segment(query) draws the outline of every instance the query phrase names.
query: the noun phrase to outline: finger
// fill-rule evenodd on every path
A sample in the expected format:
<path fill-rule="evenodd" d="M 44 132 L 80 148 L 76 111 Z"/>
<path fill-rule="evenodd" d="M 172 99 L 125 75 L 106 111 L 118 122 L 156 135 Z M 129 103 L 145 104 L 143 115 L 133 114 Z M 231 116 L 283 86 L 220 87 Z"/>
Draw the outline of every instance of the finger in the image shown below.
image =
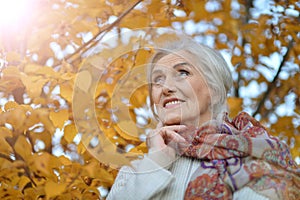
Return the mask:
<path fill-rule="evenodd" d="M 157 130 L 154 130 L 150 132 L 147 136 L 146 143 L 148 148 L 155 147 L 159 148 L 165 146 L 165 142 L 162 136 L 161 137 L 161 133 L 160 135 Z"/>
<path fill-rule="evenodd" d="M 182 155 L 183 154 L 187 151 L 189 146 L 188 143 L 184 142 L 186 143 L 181 142 L 179 143 L 170 142 L 168 146 L 174 149 L 178 155 Z"/>
<path fill-rule="evenodd" d="M 167 130 L 169 130 L 177 132 L 181 132 L 186 130 L 187 128 L 187 126 L 183 125 L 173 125 L 169 126 L 165 126 L 160 129 Z"/>
<path fill-rule="evenodd" d="M 166 144 L 170 143 L 171 141 L 177 143 L 182 142 L 186 142 L 186 140 L 184 138 L 174 131 L 170 130 L 165 130 L 167 131 L 162 132 L 162 136 Z"/>
<path fill-rule="evenodd" d="M 152 131 L 147 135 L 146 144 L 148 148 L 155 146 L 160 147 L 166 145 L 171 141 L 173 140 L 177 142 L 185 142 L 185 139 L 178 134 L 177 131 L 182 131 L 186 129 L 186 126 L 184 125 L 174 125 L 170 126 L 166 126 Z M 157 126 L 161 126 L 163 124 L 161 123 Z"/>
<path fill-rule="evenodd" d="M 175 149 L 177 153 L 185 151 L 189 145 L 186 141 L 184 142 L 179 142 L 175 143 L 173 142 L 169 143 L 168 147 L 169 146 L 173 147 L 171 146 L 174 144 L 175 145 Z"/>
<path fill-rule="evenodd" d="M 164 137 L 166 131 L 180 132 L 186 130 L 187 127 L 184 125 L 174 125 L 170 126 L 165 126 L 161 128 L 157 128 L 151 131 L 147 136 L 147 138 L 150 138 L 155 136 L 156 135 L 162 135 L 160 136 Z"/>
<path fill-rule="evenodd" d="M 162 121 L 159 121 L 156 127 L 156 129 L 162 128 L 163 126 L 163 125 Z"/>
<path fill-rule="evenodd" d="M 189 145 L 189 144 L 183 137 L 178 134 L 174 132 L 173 133 L 167 132 L 166 134 L 168 138 L 165 140 L 167 140 L 166 143 L 169 147 L 173 148 L 177 153 L 181 155 L 182 154 L 185 152 Z"/>

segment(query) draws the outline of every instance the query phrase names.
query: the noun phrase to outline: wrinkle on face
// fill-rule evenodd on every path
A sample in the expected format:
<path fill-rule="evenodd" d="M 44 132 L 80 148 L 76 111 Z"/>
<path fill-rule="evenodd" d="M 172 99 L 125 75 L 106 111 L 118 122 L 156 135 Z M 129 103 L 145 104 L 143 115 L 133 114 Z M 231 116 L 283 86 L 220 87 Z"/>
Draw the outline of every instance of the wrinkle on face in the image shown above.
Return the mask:
<path fill-rule="evenodd" d="M 159 59 L 153 68 L 151 79 L 152 83 L 151 92 L 152 100 L 155 105 L 159 119 L 166 125 L 183 124 L 188 125 L 199 126 L 210 119 L 212 115 L 211 112 L 211 93 L 203 75 L 195 64 L 191 58 L 191 55 L 183 51 L 176 54 L 169 54 Z"/>

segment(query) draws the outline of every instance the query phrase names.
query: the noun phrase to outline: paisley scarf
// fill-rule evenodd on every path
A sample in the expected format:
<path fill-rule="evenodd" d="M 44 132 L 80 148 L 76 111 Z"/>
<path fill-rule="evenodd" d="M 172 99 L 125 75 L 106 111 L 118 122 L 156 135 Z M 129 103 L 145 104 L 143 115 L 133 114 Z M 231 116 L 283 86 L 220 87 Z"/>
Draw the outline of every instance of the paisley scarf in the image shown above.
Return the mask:
<path fill-rule="evenodd" d="M 249 187 L 257 193 L 271 199 L 300 199 L 300 171 L 290 154 L 287 145 L 278 139 L 269 135 L 265 128 L 257 121 L 245 112 L 242 112 L 231 121 L 226 115 L 223 123 L 218 125 L 208 124 L 203 126 L 196 131 L 192 141 L 184 153 L 185 156 L 196 158 L 201 160 L 201 164 L 192 176 L 185 193 L 185 200 L 196 199 L 232 199 L 234 192 L 244 187 Z"/>

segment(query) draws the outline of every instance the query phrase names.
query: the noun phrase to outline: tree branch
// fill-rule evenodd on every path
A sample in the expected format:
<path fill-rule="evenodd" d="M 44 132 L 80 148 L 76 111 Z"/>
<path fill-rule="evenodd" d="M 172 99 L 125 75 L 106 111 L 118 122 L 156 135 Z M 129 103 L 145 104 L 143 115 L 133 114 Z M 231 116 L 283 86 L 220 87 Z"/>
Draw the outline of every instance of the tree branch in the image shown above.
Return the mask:
<path fill-rule="evenodd" d="M 234 93 L 235 97 L 239 98 L 240 96 L 239 90 L 241 78 L 241 76 L 240 72 L 237 73 L 238 77 L 236 87 L 234 89 Z"/>
<path fill-rule="evenodd" d="M 246 0 L 245 6 L 246 5 L 245 13 L 246 13 L 244 17 L 243 19 L 242 17 L 242 22 L 243 26 L 249 23 L 249 21 L 251 17 L 250 10 L 252 6 L 253 8 L 253 4 L 252 0 Z M 238 77 L 236 87 L 235 86 L 234 90 L 235 93 L 233 94 L 237 97 L 240 97 L 239 89 L 241 84 L 240 85 L 242 78 L 241 79 L 241 74 L 240 69 L 237 73 Z M 243 47 L 244 48 L 246 43 L 248 42 L 246 40 L 244 36 L 242 40 L 241 47 Z M 243 50 L 243 55 L 246 56 L 244 51 Z M 238 67 L 241 65 L 236 66 Z"/>
<path fill-rule="evenodd" d="M 264 94 L 261 100 L 258 104 L 256 111 L 254 112 L 252 116 L 254 117 L 255 116 L 260 112 L 265 102 L 268 98 L 270 93 L 274 88 L 276 84 L 276 82 L 284 64 L 287 60 L 289 56 L 290 51 L 292 48 L 294 40 L 292 39 L 289 43 L 287 47 L 287 51 L 285 55 L 284 55 L 279 67 L 276 74 L 273 79 L 268 85 L 267 91 Z"/>
<path fill-rule="evenodd" d="M 0 152 L 0 158 L 1 158 L 5 159 L 11 162 L 14 162 L 14 160 L 10 157 L 9 156 L 4 154 Z"/>
<path fill-rule="evenodd" d="M 71 54 L 64 59 L 67 61 L 79 53 L 85 52 L 87 50 L 83 50 L 86 48 L 87 49 L 92 46 L 94 46 L 99 39 L 97 41 L 97 39 L 101 34 L 110 30 L 122 20 L 126 15 L 130 13 L 130 11 L 134 9 L 139 3 L 143 1 L 144 0 L 139 0 L 135 3 L 125 11 L 112 23 L 101 28 L 95 36 L 87 42 L 80 47 L 72 54 Z M 62 64 L 62 62 L 58 62 L 60 63 L 53 65 L 56 67 Z M 91 43 L 95 42 L 94 43 L 94 44 Z M 77 58 L 73 59 L 76 60 L 76 59 Z M 71 62 L 70 60 L 69 62 Z"/>

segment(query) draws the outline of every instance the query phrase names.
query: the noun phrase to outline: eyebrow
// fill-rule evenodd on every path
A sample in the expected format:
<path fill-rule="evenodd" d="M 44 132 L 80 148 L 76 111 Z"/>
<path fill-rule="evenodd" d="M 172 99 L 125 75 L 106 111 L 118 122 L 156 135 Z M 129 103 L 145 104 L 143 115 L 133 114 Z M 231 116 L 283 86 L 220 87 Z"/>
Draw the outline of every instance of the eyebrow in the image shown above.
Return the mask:
<path fill-rule="evenodd" d="M 174 65 L 173 68 L 175 69 L 180 66 L 184 66 L 185 65 L 191 67 L 192 65 L 186 62 L 182 62 L 184 63 L 179 63 Z M 162 71 L 160 70 L 154 70 L 153 69 L 152 74 L 158 72 L 158 73 Z"/>
<path fill-rule="evenodd" d="M 182 62 L 184 63 L 179 63 L 173 66 L 174 70 L 175 69 L 180 66 L 184 66 L 185 65 L 191 67 L 192 65 L 186 62 Z"/>
<path fill-rule="evenodd" d="M 177 69 L 175 68 L 182 66 L 187 66 L 192 67 L 192 65 L 191 64 L 186 62 L 182 62 L 182 63 L 175 64 L 173 67 L 173 69 Z M 153 70 L 151 74 L 151 78 L 153 78 L 153 75 L 157 74 L 158 72 L 158 74 L 162 72 L 162 71 L 158 69 L 159 70 Z"/>

